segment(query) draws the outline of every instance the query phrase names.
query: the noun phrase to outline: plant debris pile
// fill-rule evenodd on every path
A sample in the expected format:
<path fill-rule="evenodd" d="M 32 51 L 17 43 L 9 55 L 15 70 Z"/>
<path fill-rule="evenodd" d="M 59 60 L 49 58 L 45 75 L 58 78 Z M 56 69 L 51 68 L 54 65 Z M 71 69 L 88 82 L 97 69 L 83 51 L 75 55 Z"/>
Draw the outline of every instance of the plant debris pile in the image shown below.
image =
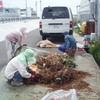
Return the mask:
<path fill-rule="evenodd" d="M 62 83 L 63 87 L 65 83 L 66 84 L 67 82 L 67 84 L 75 82 L 77 82 L 76 84 L 78 84 L 78 82 L 80 83 L 84 83 L 82 82 L 81 82 L 82 80 L 79 82 L 79 80 L 84 78 L 86 75 L 90 75 L 88 73 L 80 71 L 78 71 L 71 67 L 75 67 L 76 65 L 66 54 L 60 55 L 62 54 L 53 53 L 52 54 L 40 56 L 37 59 L 37 61 L 35 65 L 38 67 L 37 72 L 39 73 L 35 74 L 33 70 L 32 72 L 29 68 L 28 71 L 28 72 L 36 76 L 34 77 L 36 78 L 28 78 L 30 79 L 25 78 L 24 80 L 24 84 L 29 85 L 31 85 L 37 83 L 51 84 L 53 84 L 48 86 L 51 87 L 56 87 L 58 86 L 54 86 L 58 84 L 59 85 L 61 85 Z M 87 82 L 86 85 L 88 85 Z M 76 85 L 75 87 L 77 87 Z"/>

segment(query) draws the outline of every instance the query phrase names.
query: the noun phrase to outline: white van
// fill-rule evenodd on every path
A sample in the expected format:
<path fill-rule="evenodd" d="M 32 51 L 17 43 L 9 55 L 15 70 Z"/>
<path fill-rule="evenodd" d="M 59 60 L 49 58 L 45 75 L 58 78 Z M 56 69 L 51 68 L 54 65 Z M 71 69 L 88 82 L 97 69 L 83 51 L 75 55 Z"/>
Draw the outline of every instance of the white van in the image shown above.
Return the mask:
<path fill-rule="evenodd" d="M 73 18 L 71 10 L 69 7 L 61 6 L 50 6 L 48 7 L 44 7 L 44 8 L 40 17 L 40 35 L 42 36 L 42 40 L 44 40 L 48 37 L 59 36 L 63 36 L 63 34 L 61 34 L 65 31 L 68 31 L 71 36 L 73 33 Z"/>

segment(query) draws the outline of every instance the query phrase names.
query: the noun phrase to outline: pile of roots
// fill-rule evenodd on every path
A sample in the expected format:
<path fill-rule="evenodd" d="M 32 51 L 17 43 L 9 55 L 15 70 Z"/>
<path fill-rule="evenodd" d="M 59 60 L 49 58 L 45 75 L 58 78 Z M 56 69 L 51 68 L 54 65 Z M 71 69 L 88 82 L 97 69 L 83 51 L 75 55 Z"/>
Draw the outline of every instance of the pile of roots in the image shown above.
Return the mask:
<path fill-rule="evenodd" d="M 70 59 L 69 59 L 68 55 L 64 54 L 62 54 L 52 53 L 52 54 L 40 56 L 38 57 L 35 65 L 38 67 L 36 75 L 33 70 L 28 69 L 28 72 L 32 74 L 33 75 L 35 75 L 35 78 L 28 78 L 30 79 L 25 78 L 24 80 L 24 84 L 29 85 L 31 85 L 35 83 L 46 83 L 44 84 L 50 83 L 54 83 L 59 84 L 68 83 L 73 81 L 77 79 L 75 78 L 78 78 L 78 74 L 80 74 L 80 71 L 77 71 L 73 68 L 71 68 L 76 66 L 76 64 Z M 85 74 L 83 73 L 82 73 L 83 75 Z"/>

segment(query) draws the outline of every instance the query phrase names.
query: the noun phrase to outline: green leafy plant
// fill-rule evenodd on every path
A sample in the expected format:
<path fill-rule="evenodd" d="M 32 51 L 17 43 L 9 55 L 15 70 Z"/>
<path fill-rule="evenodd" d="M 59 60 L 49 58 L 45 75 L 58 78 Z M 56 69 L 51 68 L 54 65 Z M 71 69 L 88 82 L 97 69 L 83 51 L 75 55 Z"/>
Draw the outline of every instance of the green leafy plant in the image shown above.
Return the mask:
<path fill-rule="evenodd" d="M 77 28 L 74 28 L 74 32 L 77 33 L 81 32 L 81 30 Z"/>
<path fill-rule="evenodd" d="M 93 42 L 92 40 L 89 46 L 89 50 L 90 52 L 97 61 L 100 61 L 100 43 L 97 42 L 93 40 Z"/>
<path fill-rule="evenodd" d="M 90 39 L 89 44 L 93 44 L 92 45 L 96 43 L 95 39 L 91 40 Z"/>
<path fill-rule="evenodd" d="M 74 28 L 74 32 L 80 35 L 80 36 L 84 36 L 81 31 L 81 28 Z"/>
<path fill-rule="evenodd" d="M 73 68 L 77 66 L 75 62 L 71 59 L 70 59 L 68 55 L 64 53 L 65 54 L 62 54 L 63 59 L 62 64 L 66 66 L 72 67 Z"/>

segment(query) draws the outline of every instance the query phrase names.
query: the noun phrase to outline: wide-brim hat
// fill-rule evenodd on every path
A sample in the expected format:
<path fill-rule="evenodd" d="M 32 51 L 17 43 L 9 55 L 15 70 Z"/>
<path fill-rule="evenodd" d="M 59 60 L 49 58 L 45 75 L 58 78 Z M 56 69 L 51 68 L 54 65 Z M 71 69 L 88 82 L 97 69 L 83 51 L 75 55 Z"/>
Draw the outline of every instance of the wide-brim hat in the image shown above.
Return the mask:
<path fill-rule="evenodd" d="M 24 53 L 25 53 L 26 57 L 27 60 L 33 62 L 37 60 L 34 58 L 34 51 L 30 49 L 26 49 Z"/>
<path fill-rule="evenodd" d="M 26 50 L 17 56 L 17 59 L 23 64 L 27 66 L 28 65 L 27 61 L 30 62 L 31 62 L 35 63 L 36 61 L 36 60 L 34 56 L 34 51 L 30 49 L 26 49 Z"/>
<path fill-rule="evenodd" d="M 33 57 L 28 57 L 27 60 L 33 62 L 35 62 L 37 60 Z"/>

